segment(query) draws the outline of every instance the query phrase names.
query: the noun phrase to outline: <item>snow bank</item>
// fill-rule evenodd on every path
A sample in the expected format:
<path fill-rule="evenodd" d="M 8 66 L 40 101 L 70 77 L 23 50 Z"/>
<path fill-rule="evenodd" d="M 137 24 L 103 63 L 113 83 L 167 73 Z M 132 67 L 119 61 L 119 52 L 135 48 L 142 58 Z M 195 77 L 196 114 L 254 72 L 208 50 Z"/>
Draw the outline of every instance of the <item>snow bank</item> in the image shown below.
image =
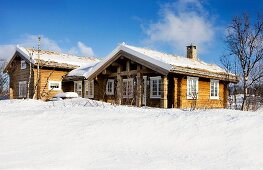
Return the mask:
<path fill-rule="evenodd" d="M 30 100 L 14 100 L 0 101 L 0 169 L 107 169 L 219 169 L 261 169 L 263 165 L 263 112 L 243 112 L 223 109 L 213 110 L 184 111 L 176 109 L 168 109 L 138 108 L 122 106 L 116 106 L 86 99 L 77 98 L 55 102 L 45 102 Z"/>
<path fill-rule="evenodd" d="M 74 92 L 66 92 L 64 93 L 60 93 L 55 95 L 54 97 L 59 98 L 77 98 L 78 96 L 78 94 Z"/>

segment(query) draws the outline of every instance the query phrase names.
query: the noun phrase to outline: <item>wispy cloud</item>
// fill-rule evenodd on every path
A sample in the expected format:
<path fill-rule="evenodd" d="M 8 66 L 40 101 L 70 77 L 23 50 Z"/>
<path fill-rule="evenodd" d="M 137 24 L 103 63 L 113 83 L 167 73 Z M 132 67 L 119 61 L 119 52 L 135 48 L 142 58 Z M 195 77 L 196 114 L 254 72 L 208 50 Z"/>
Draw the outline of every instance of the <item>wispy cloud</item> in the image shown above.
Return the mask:
<path fill-rule="evenodd" d="M 28 34 L 23 36 L 19 39 L 19 43 L 18 44 L 24 47 L 31 48 L 36 48 L 37 50 L 38 43 L 38 39 L 39 35 L 32 35 Z M 49 38 L 44 36 L 45 35 L 40 35 L 41 39 L 40 42 L 40 46 L 42 49 L 56 51 L 60 52 L 62 51 L 57 42 Z"/>
<path fill-rule="evenodd" d="M 94 55 L 93 49 L 90 47 L 84 44 L 84 43 L 80 41 L 78 42 L 76 47 L 72 47 L 68 52 L 68 53 L 76 55 L 84 56 L 93 57 Z"/>
<path fill-rule="evenodd" d="M 152 23 L 146 27 L 145 32 L 147 36 L 146 43 L 150 45 L 166 44 L 174 48 L 175 50 L 180 52 L 185 51 L 185 46 L 191 43 L 198 45 L 199 50 L 204 50 L 204 46 L 211 42 L 213 40 L 215 32 L 215 27 L 213 24 L 213 22 L 208 13 L 204 8 L 202 4 L 199 0 L 179 0 L 173 3 L 164 4 L 160 10 L 160 16 L 158 21 Z"/>
<path fill-rule="evenodd" d="M 68 49 L 63 49 L 56 41 L 49 38 L 43 35 L 40 35 L 41 39 L 40 44 L 41 49 L 50 50 L 60 52 L 64 52 L 76 55 L 82 56 L 86 56 L 93 57 L 94 55 L 92 48 L 79 41 L 76 45 L 76 46 L 71 47 L 68 51 Z M 8 60 L 11 58 L 15 51 L 16 47 L 17 44 L 24 47 L 31 48 L 36 48 L 37 50 L 38 42 L 38 35 L 34 35 L 26 34 L 27 35 L 23 35 L 17 40 L 15 41 L 17 42 L 16 44 L 12 44 L 0 45 L 0 60 Z"/>
<path fill-rule="evenodd" d="M 7 60 L 11 58 L 15 51 L 16 47 L 16 45 L 18 45 L 29 48 L 36 48 L 37 50 L 38 42 L 38 35 L 33 35 L 27 34 L 20 36 L 21 37 L 16 40 L 17 44 L 14 44 L 0 45 L 0 59 L 2 59 Z M 41 34 L 41 39 L 40 44 L 42 49 L 51 50 L 60 52 L 62 51 L 58 44 L 53 40 L 49 38 L 42 35 Z"/>
<path fill-rule="evenodd" d="M 7 60 L 12 57 L 12 56 L 14 53 L 16 48 L 15 45 L 0 45 L 0 61 L 3 60 Z"/>

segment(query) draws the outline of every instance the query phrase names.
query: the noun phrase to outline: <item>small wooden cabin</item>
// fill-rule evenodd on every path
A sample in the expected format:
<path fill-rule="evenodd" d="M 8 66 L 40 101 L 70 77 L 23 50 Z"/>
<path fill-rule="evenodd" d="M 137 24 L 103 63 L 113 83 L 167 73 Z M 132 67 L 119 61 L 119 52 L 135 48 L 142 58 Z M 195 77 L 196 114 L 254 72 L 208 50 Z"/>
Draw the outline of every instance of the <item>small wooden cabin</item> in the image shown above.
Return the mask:
<path fill-rule="evenodd" d="M 74 91 L 83 97 L 113 103 L 126 105 L 145 106 L 167 108 L 223 108 L 227 106 L 228 91 L 227 87 L 230 82 L 236 83 L 238 81 L 237 76 L 226 72 L 225 70 L 216 65 L 204 63 L 197 58 L 196 46 L 191 45 L 187 47 L 187 57 L 182 57 L 171 55 L 148 49 L 122 44 L 112 51 L 106 58 L 96 65 L 74 70 L 64 79 L 74 81 Z"/>
<path fill-rule="evenodd" d="M 52 51 L 40 50 L 39 51 L 34 49 L 17 46 L 15 53 L 5 68 L 4 72 L 8 73 L 10 78 L 10 86 L 9 95 L 10 99 L 34 98 L 46 100 L 51 98 L 58 93 L 70 91 L 73 91 L 74 82 L 64 82 L 63 79 L 70 71 L 84 65 L 91 63 L 96 63 L 100 60 L 86 57 L 79 57 L 67 54 L 64 54 Z"/>

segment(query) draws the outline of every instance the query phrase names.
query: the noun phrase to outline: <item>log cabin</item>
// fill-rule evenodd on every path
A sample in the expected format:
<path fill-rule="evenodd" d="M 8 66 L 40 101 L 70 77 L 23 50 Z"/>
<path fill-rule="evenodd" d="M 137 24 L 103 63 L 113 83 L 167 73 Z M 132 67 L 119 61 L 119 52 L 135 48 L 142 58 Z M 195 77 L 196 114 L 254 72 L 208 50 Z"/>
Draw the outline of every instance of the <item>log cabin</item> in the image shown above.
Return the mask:
<path fill-rule="evenodd" d="M 63 77 L 64 77 L 72 70 L 77 68 L 81 66 L 92 64 L 96 64 L 99 60 L 95 58 L 85 57 L 78 57 L 73 55 L 65 54 L 57 52 L 44 50 L 37 50 L 30 48 L 25 48 L 17 45 L 15 53 L 8 63 L 4 70 L 5 73 L 8 73 L 10 79 L 9 88 L 9 98 L 12 99 L 33 98 L 38 99 L 47 100 L 51 98 L 55 95 L 62 92 L 66 91 L 73 91 L 73 82 L 63 81 Z"/>
<path fill-rule="evenodd" d="M 238 77 L 235 75 L 226 71 L 217 65 L 206 63 L 198 59 L 196 46 L 192 45 L 186 46 L 187 53 L 186 57 L 182 57 L 143 48 L 122 44 L 117 47 L 102 61 L 95 65 L 91 65 L 73 70 L 64 78 L 70 81 L 74 81 L 74 91 L 78 93 L 80 97 L 90 98 L 96 100 L 105 101 L 111 103 L 126 105 L 143 106 L 166 108 L 223 108 L 227 106 L 228 92 L 228 83 L 238 83 Z"/>

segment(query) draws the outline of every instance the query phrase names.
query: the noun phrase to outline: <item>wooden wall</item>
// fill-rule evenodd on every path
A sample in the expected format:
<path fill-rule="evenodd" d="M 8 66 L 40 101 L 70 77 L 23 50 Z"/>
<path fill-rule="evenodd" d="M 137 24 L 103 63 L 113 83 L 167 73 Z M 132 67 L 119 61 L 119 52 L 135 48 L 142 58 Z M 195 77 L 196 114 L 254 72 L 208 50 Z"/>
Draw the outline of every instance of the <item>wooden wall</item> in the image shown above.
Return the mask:
<path fill-rule="evenodd" d="M 22 69 L 21 71 L 21 59 L 18 55 L 17 58 L 16 56 L 8 69 L 8 73 L 10 78 L 10 94 L 9 98 L 12 99 L 18 99 L 22 97 L 19 97 L 19 81 L 29 81 L 29 76 L 30 68 L 29 70 L 29 65 L 28 63 L 26 69 Z M 29 95 L 31 99 L 33 96 L 33 91 L 34 85 L 33 87 L 34 81 L 33 76 L 34 78 L 34 74 L 32 71 L 32 76 L 30 86 L 30 93 Z"/>
<path fill-rule="evenodd" d="M 157 72 L 154 68 L 148 67 L 147 68 L 145 64 L 138 61 L 128 54 L 124 53 L 120 53 L 119 57 L 107 66 L 101 70 L 101 71 L 94 79 L 94 98 L 92 99 L 113 103 L 127 105 L 138 105 L 139 98 L 136 95 L 136 90 L 138 92 L 139 87 L 137 84 L 143 76 L 147 76 L 147 89 L 146 106 L 154 107 L 183 108 L 193 108 L 191 107 L 200 108 L 222 108 L 226 105 L 227 99 L 226 94 L 227 92 L 226 87 L 221 80 L 220 82 L 219 89 L 219 99 L 210 99 L 210 79 L 204 78 L 199 78 L 199 92 L 197 100 L 191 100 L 187 99 L 186 95 L 187 91 L 187 76 L 183 75 L 169 73 L 167 76 L 161 74 Z M 157 76 L 162 76 L 162 97 L 155 99 L 150 97 L 150 77 L 154 77 Z M 126 99 L 122 97 L 122 90 L 118 87 L 122 87 L 122 80 L 128 78 L 134 78 L 134 93 L 133 98 Z M 108 79 L 115 79 L 115 84 L 114 95 L 106 95 L 105 91 L 106 89 L 106 83 Z"/>
<path fill-rule="evenodd" d="M 199 89 L 198 90 L 198 99 L 196 100 L 187 99 L 187 79 L 185 75 L 184 77 L 180 77 L 178 83 L 178 88 L 179 88 L 177 92 L 178 106 L 180 108 L 189 108 L 193 107 L 200 108 L 224 108 L 227 100 L 225 96 L 227 96 L 226 93 L 227 92 L 226 85 L 221 81 L 219 81 L 219 99 L 210 99 L 210 79 L 200 78 L 199 77 L 198 85 Z"/>
<path fill-rule="evenodd" d="M 38 94 L 39 94 L 39 98 L 44 100 L 52 98 L 54 95 L 63 91 L 63 87 L 61 90 L 49 90 L 48 87 L 48 81 L 62 81 L 63 76 L 65 76 L 69 71 L 69 70 L 46 68 L 41 68 L 40 71 L 40 75 L 41 79 L 40 80 Z M 28 83 L 30 72 L 30 66 L 27 62 L 27 66 L 26 69 L 21 69 L 21 57 L 17 55 L 14 59 L 9 68 L 8 69 L 8 73 L 10 77 L 10 99 L 15 99 L 24 98 L 26 97 L 19 97 L 19 81 L 27 81 Z M 37 69 L 35 68 L 33 69 L 32 70 L 32 75 L 30 85 L 29 98 L 33 98 L 35 84 L 37 83 Z M 66 91 L 73 91 L 73 86 L 74 88 L 73 82 L 69 83 L 67 83 L 65 87 Z"/>
<path fill-rule="evenodd" d="M 138 72 L 142 73 L 141 74 L 141 79 L 143 75 L 144 76 L 147 76 L 148 81 L 150 81 L 150 77 L 158 76 L 162 76 L 160 74 L 153 70 L 146 68 L 140 64 L 125 57 L 126 56 L 122 56 L 109 66 L 108 66 L 105 71 L 96 76 L 96 79 L 94 79 L 94 99 L 97 100 L 106 101 L 106 102 L 118 104 L 119 102 L 117 93 L 118 85 L 118 76 L 122 78 L 120 79 L 133 78 L 134 82 L 133 91 L 133 98 L 122 98 L 120 101 L 122 105 L 136 105 L 136 100 L 137 94 L 136 96 L 137 86 L 137 80 Z M 152 107 L 161 107 L 161 98 L 159 99 L 154 99 L 150 98 L 150 85 L 148 82 L 147 87 L 147 104 L 145 105 Z M 114 85 L 115 87 L 114 91 L 114 95 L 106 95 L 105 90 L 106 92 L 106 84 L 108 79 L 114 79 L 115 81 Z M 118 72 L 119 69 L 119 74 Z"/>
<path fill-rule="evenodd" d="M 41 99 L 46 100 L 51 98 L 55 95 L 59 93 L 63 92 L 63 88 L 60 90 L 49 90 L 48 83 L 48 81 L 60 81 L 62 84 L 62 80 L 65 75 L 70 71 L 66 70 L 56 70 L 52 68 L 44 68 L 40 69 L 40 80 L 39 87 L 40 87 L 38 91 L 39 95 Z M 37 70 L 38 69 L 34 68 L 34 79 L 36 83 L 37 81 Z M 69 87 L 68 87 L 66 88 L 71 88 Z"/>

